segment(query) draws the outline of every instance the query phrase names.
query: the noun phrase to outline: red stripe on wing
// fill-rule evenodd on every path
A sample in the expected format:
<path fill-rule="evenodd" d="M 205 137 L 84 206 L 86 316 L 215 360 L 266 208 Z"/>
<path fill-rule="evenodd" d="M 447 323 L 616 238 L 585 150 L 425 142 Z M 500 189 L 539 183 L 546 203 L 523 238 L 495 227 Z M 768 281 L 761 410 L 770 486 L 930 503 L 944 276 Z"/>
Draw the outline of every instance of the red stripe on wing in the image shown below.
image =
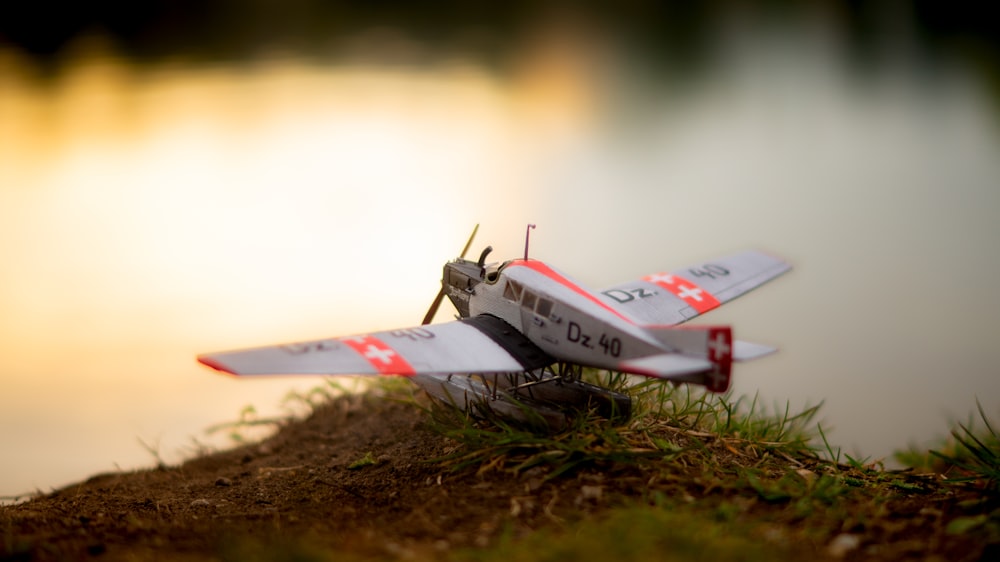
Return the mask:
<path fill-rule="evenodd" d="M 382 341 L 371 335 L 364 335 L 340 338 L 341 341 L 350 347 L 369 362 L 380 374 L 413 375 L 415 370 L 402 356 Z"/>
<path fill-rule="evenodd" d="M 669 291 L 683 300 L 700 314 L 707 312 L 719 306 L 720 302 L 710 293 L 696 284 L 678 275 L 669 273 L 659 273 L 643 277 L 643 279 Z"/>

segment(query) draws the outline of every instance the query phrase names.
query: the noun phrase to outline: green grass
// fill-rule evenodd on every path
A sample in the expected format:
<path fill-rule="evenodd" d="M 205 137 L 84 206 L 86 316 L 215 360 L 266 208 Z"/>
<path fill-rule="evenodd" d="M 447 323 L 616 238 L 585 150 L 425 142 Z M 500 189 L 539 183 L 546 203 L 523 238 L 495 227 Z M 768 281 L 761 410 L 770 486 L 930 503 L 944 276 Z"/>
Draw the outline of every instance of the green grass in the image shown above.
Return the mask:
<path fill-rule="evenodd" d="M 630 506 L 613 510 L 605 516 L 585 521 L 569 528 L 539 531 L 518 539 L 507 533 L 494 545 L 487 549 L 465 550 L 454 553 L 450 558 L 457 561 L 505 562 L 512 560 L 530 560 L 540 562 L 557 562 L 569 560 L 636 561 L 713 561 L 798 560 L 789 548 L 759 540 L 764 526 L 732 521 L 722 521 L 707 515 L 692 516 L 688 513 L 647 506 Z"/>
<path fill-rule="evenodd" d="M 213 425 L 205 430 L 207 434 L 213 434 L 221 432 L 225 432 L 230 441 L 237 445 L 258 440 L 271 433 L 290 422 L 290 416 L 260 417 L 254 405 L 247 405 L 240 412 L 237 420 Z"/>
<path fill-rule="evenodd" d="M 368 466 L 372 466 L 378 464 L 377 459 L 373 455 L 373 453 L 369 451 L 364 455 L 360 458 L 354 461 L 347 466 L 347 470 L 357 470 Z"/>
<path fill-rule="evenodd" d="M 995 422 L 991 421 L 983 409 L 981 404 L 977 401 L 979 421 L 970 418 L 969 422 L 955 424 L 950 432 L 950 438 L 942 441 L 932 449 L 924 450 L 912 447 L 896 454 L 896 460 L 917 470 L 945 475 L 949 482 L 973 484 L 980 487 L 986 492 L 992 494 L 1000 494 L 1000 435 L 997 431 Z"/>
<path fill-rule="evenodd" d="M 487 419 L 475 419 L 446 405 L 438 405 L 430 409 L 434 426 L 440 433 L 460 444 L 456 452 L 437 460 L 456 471 L 475 466 L 480 473 L 491 470 L 504 470 L 516 473 L 539 466 L 547 467 L 550 478 L 578 468 L 616 463 L 630 464 L 676 459 L 688 453 L 704 451 L 708 443 L 721 448 L 723 454 L 761 459 L 768 455 L 815 458 L 817 453 L 811 443 L 816 434 L 811 425 L 819 409 L 817 405 L 793 413 L 788 405 L 768 411 L 757 398 L 747 399 L 701 392 L 686 385 L 676 387 L 655 381 L 629 386 L 627 377 L 618 373 L 591 371 L 584 376 L 590 382 L 628 393 L 633 397 L 633 417 L 627 423 L 617 424 L 601 417 L 594 411 L 577 413 L 566 428 L 556 432 L 540 432 L 529 425 L 519 425 L 491 416 Z"/>

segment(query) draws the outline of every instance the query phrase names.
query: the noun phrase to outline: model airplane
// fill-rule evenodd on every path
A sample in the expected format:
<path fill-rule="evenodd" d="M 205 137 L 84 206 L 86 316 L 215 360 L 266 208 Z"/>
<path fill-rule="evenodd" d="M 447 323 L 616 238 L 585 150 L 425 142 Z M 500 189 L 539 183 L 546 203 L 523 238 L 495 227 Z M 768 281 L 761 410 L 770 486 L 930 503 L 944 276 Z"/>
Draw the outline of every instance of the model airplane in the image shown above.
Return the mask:
<path fill-rule="evenodd" d="M 364 374 L 409 376 L 430 394 L 471 412 L 484 407 L 509 417 L 539 416 L 555 427 L 565 422 L 565 409 L 596 407 L 610 415 L 629 416 L 631 404 L 628 396 L 579 380 L 584 366 L 701 385 L 714 392 L 724 392 L 729 388 L 732 362 L 757 358 L 776 350 L 770 347 L 733 340 L 729 326 L 677 326 L 771 280 L 791 269 L 787 263 L 764 253 L 749 251 L 670 272 L 657 273 L 599 291 L 592 291 L 539 260 L 529 259 L 527 234 L 524 258 L 489 264 L 485 261 L 492 248 L 487 247 L 476 261 L 463 259 L 475 236 L 475 229 L 460 257 L 444 266 L 442 288 L 420 327 L 202 355 L 197 360 L 212 368 L 238 376 L 277 374 Z M 460 313 L 455 321 L 430 324 L 445 294 Z"/>

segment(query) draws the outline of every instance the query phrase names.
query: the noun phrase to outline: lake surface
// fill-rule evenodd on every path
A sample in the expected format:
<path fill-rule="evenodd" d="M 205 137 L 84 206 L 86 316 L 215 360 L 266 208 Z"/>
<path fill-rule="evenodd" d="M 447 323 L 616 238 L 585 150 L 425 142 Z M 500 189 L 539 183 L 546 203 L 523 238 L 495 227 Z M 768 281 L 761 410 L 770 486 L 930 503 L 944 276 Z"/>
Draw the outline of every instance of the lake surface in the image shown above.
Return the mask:
<path fill-rule="evenodd" d="M 309 378 L 237 381 L 214 374 L 193 361 L 199 352 L 408 326 L 418 323 L 438 288 L 441 265 L 458 253 L 474 223 L 482 224 L 474 252 L 492 243 L 496 260 L 521 254 L 525 223 L 535 223 L 531 253 L 596 288 L 752 247 L 788 258 L 795 271 L 699 321 L 732 324 L 739 338 L 781 346 L 780 354 L 736 368 L 733 391 L 794 409 L 823 401 L 824 426 L 847 452 L 876 459 L 946 434 L 950 419 L 966 419 L 978 399 L 989 414 L 1000 414 L 1000 378 L 994 352 L 1000 301 L 1000 136 L 997 104 L 980 73 L 959 57 L 921 66 L 905 47 L 863 73 L 850 65 L 843 38 L 823 27 L 763 33 L 722 28 L 696 73 L 649 75 L 612 42 L 596 40 L 590 30 L 563 25 L 524 43 L 503 72 L 460 57 L 436 64 L 398 65 L 274 55 L 239 64 L 136 64 L 99 42 L 86 43 L 55 76 L 39 80 L 23 57 L 0 46 L 0 482 L 0 497 L 59 486 L 98 472 L 152 465 L 151 447 L 172 463 L 204 444 L 225 445 L 225 437 L 204 435 L 207 426 L 236 419 L 249 403 L 263 416 L 282 413 L 282 397 L 324 384 Z"/>

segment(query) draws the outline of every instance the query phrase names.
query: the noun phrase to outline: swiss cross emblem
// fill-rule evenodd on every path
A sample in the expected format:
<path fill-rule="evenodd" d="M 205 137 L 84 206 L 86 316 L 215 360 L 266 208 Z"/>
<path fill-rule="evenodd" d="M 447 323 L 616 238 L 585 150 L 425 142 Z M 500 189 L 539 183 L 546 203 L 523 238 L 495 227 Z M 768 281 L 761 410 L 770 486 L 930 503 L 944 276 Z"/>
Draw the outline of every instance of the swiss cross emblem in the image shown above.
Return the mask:
<path fill-rule="evenodd" d="M 729 388 L 732 360 L 732 353 L 733 345 L 731 329 L 727 327 L 708 328 L 708 335 L 706 345 L 708 359 L 713 363 L 713 369 L 706 376 L 706 387 L 713 392 L 724 392 Z"/>
<path fill-rule="evenodd" d="M 368 335 L 341 337 L 341 341 L 350 347 L 364 358 L 375 368 L 378 373 L 384 374 L 411 375 L 415 373 L 414 368 L 392 348 L 374 336 Z"/>
<path fill-rule="evenodd" d="M 669 273 L 658 273 L 642 278 L 644 280 L 667 290 L 685 302 L 701 314 L 718 307 L 720 303 L 711 293 L 694 283 L 678 275 Z"/>
<path fill-rule="evenodd" d="M 709 359 L 713 361 L 731 361 L 732 353 L 731 334 L 728 330 L 718 329 L 711 331 L 707 345 L 709 353 Z"/>

